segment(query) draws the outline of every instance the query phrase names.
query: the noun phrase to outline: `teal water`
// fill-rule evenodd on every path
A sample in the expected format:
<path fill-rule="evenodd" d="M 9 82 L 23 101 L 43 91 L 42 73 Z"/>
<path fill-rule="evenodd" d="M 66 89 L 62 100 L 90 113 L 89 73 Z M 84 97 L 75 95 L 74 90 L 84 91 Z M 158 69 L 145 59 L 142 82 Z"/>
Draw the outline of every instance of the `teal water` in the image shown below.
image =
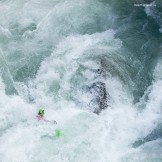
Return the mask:
<path fill-rule="evenodd" d="M 0 117 L 0 161 L 5 162 L 42 162 L 46 161 L 53 162 L 133 162 L 158 162 L 162 161 L 161 151 L 162 151 L 161 143 L 162 131 L 161 123 L 162 105 L 162 44 L 162 6 L 160 1 L 153 1 L 113 0 L 45 0 L 17 0 L 13 1 L 9 0 L 0 0 L 0 7 L 0 108 L 1 112 Z M 39 108 L 45 108 L 45 117 L 50 120 L 56 120 L 58 124 L 56 125 L 49 123 L 37 122 L 35 117 Z M 65 134 L 57 140 L 52 138 L 57 129 L 61 129 Z M 134 6 L 138 4 L 152 4 L 152 6 Z M 92 113 L 101 108 L 98 115 Z"/>

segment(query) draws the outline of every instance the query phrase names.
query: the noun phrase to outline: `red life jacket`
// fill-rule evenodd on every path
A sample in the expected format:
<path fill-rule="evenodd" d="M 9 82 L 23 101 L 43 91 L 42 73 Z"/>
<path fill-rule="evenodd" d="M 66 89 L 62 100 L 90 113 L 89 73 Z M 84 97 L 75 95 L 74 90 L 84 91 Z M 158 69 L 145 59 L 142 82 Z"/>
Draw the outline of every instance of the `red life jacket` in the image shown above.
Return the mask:
<path fill-rule="evenodd" d="M 43 118 L 43 116 L 39 115 L 36 116 L 39 121 L 42 120 L 48 122 L 50 122 L 48 120 Z"/>
<path fill-rule="evenodd" d="M 38 120 L 42 120 L 43 118 L 43 116 L 39 115 L 36 116 Z"/>

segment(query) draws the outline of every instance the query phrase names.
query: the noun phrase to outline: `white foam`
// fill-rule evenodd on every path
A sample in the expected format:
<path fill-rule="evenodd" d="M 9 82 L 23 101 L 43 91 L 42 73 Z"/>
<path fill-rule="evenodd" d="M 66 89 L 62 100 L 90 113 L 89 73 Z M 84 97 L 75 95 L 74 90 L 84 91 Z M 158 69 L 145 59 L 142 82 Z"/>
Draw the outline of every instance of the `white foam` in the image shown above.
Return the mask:
<path fill-rule="evenodd" d="M 139 161 L 145 156 L 142 151 L 139 158 L 138 149 L 132 149 L 132 143 L 142 136 L 145 136 L 157 126 L 161 121 L 162 84 L 160 75 L 161 69 L 160 63 L 155 70 L 155 81 L 151 86 L 148 101 L 143 111 L 139 111 L 133 103 L 133 97 L 127 86 L 115 72 L 111 75 L 106 73 L 106 77 L 100 77 L 95 73 L 98 68 L 101 68 L 101 63 L 97 62 L 95 58 L 100 58 L 102 54 L 109 58 L 109 64 L 116 65 L 114 67 L 122 73 L 124 71 L 117 62 L 118 58 L 126 60 L 125 55 L 121 55 L 120 50 L 122 46 L 122 42 L 114 37 L 115 31 L 102 28 L 103 32 L 92 33 L 93 31 L 85 34 L 82 29 L 90 24 L 87 30 L 99 23 L 98 20 L 102 16 L 104 22 L 111 22 L 112 17 L 109 6 L 107 6 L 98 1 L 88 0 L 83 0 L 79 2 L 75 0 L 63 1 L 45 1 L 41 0 L 21 1 L 20 0 L 4 4 L 1 8 L 0 12 L 3 29 L 8 32 L 12 24 L 18 23 L 19 29 L 23 29 L 34 22 L 38 28 L 33 31 L 25 31 L 32 37 L 26 37 L 20 41 L 9 44 L 8 54 L 14 55 L 13 51 L 20 49 L 24 52 L 19 60 L 15 59 L 12 64 L 16 64 L 11 71 L 17 71 L 26 64 L 30 54 L 39 57 L 41 51 L 47 50 L 48 46 L 38 45 L 42 41 L 53 45 L 53 51 L 50 56 L 43 60 L 35 77 L 25 83 L 15 82 L 19 95 L 10 96 L 5 94 L 5 86 L 0 76 L 0 161 L 9 162 L 16 162 L 20 161 L 25 162 L 33 161 L 52 162 L 78 162 L 121 162 L 127 159 L 128 155 L 135 162 L 137 156 Z M 102 112 L 99 116 L 87 111 L 87 105 L 95 96 L 84 91 L 84 85 L 88 86 L 95 81 L 103 81 L 106 85 L 107 90 L 110 94 L 111 100 L 110 107 Z M 57 121 L 57 125 L 50 123 L 38 122 L 35 117 L 39 108 L 45 109 L 45 118 Z M 53 137 L 56 129 L 61 129 L 65 135 L 57 139 Z M 151 149 L 146 155 L 152 155 Z"/>

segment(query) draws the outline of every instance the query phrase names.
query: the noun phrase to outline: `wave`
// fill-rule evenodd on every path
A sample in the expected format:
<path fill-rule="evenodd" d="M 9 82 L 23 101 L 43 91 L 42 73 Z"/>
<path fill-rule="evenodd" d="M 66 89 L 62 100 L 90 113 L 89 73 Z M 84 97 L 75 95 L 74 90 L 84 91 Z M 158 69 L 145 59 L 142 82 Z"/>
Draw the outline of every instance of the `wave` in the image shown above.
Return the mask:
<path fill-rule="evenodd" d="M 0 2 L 0 79 L 0 108 L 1 112 L 0 117 L 0 161 L 11 162 L 16 162 L 20 161 L 27 162 L 31 161 L 84 162 L 108 162 L 141 161 L 145 162 L 150 161 L 161 161 L 161 125 L 162 103 L 161 46 L 161 7 L 159 3 L 155 1 L 156 6 L 152 7 L 135 6 L 133 1 L 125 0 L 121 2 L 112 0 L 83 0 L 79 1 L 73 0 L 53 0 L 49 1 L 37 0 L 18 0 L 14 1 L 4 0 Z M 57 121 L 58 125 L 54 125 L 36 121 L 35 117 L 39 108 L 45 109 L 45 115 L 47 119 Z M 54 133 L 57 128 L 63 130 L 63 136 L 58 139 L 54 139 Z"/>

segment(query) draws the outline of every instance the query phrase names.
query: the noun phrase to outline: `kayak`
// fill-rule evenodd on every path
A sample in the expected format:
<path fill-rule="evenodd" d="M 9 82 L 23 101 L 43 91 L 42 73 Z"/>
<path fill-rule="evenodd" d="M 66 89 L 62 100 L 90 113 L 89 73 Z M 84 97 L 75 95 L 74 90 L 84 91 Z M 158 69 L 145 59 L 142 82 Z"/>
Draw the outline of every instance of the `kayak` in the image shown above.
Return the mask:
<path fill-rule="evenodd" d="M 54 137 L 59 137 L 63 136 L 63 132 L 59 129 L 57 129 L 56 128 Z"/>

